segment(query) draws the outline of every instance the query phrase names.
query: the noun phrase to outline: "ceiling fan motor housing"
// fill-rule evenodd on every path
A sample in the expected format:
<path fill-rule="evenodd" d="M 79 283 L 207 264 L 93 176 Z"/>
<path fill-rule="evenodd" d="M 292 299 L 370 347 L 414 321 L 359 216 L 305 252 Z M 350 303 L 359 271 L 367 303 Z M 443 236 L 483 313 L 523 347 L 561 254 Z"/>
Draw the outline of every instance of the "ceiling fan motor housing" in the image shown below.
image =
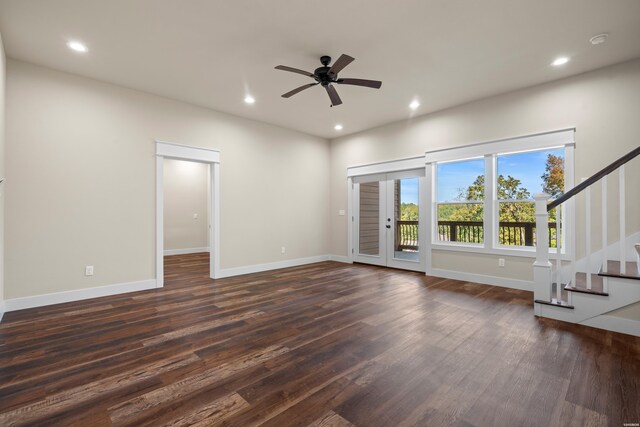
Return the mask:
<path fill-rule="evenodd" d="M 323 85 L 325 85 L 331 83 L 333 79 L 336 75 L 332 74 L 329 73 L 330 67 L 326 66 L 322 67 L 320 67 L 316 69 L 315 68 L 314 74 L 317 78 L 318 81 Z"/>

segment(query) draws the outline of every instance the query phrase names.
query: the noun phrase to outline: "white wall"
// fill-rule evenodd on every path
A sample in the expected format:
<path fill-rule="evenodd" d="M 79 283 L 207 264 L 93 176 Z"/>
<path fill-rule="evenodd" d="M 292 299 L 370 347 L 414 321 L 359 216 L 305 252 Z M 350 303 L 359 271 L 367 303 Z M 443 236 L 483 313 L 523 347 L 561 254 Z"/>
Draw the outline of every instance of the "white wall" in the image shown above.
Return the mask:
<path fill-rule="evenodd" d="M 169 159 L 165 159 L 163 168 L 164 202 L 164 247 L 165 253 L 177 250 L 194 249 L 201 249 L 208 246 L 208 217 L 209 165 L 202 163 Z"/>
<path fill-rule="evenodd" d="M 221 150 L 221 268 L 229 268 L 323 255 L 329 253 L 328 182 L 330 151 L 327 140 L 148 94 L 9 59 L 7 71 L 7 178 L 11 185 L 6 188 L 7 251 L 6 298 L 14 298 L 90 287 L 151 279 L 155 277 L 155 170 L 154 139 Z M 95 265 L 95 276 L 84 277 L 84 265 Z M 257 103 L 245 108 L 268 108 Z M 287 246 L 286 254 L 280 254 L 280 246 Z"/>
<path fill-rule="evenodd" d="M 576 183 L 640 145 L 640 59 L 568 78 L 486 99 L 333 140 L 331 146 L 331 248 L 333 255 L 347 255 L 347 216 L 338 216 L 338 210 L 347 208 L 347 189 L 346 170 L 349 166 L 423 155 L 425 151 L 439 148 L 459 146 L 571 127 L 576 127 Z M 506 257 L 506 268 L 498 268 L 497 256 L 439 251 L 433 251 L 433 267 L 470 273 L 528 280 L 532 279 L 532 260 L 527 258 Z M 627 169 L 626 221 L 628 233 L 640 230 L 640 199 L 637 187 L 640 182 L 640 159 L 635 159 Z M 618 231 L 617 210 L 617 193 L 613 193 L 610 200 L 614 206 L 609 225 L 609 243 L 615 242 Z M 593 217 L 592 242 L 594 250 L 600 248 L 599 216 L 596 212 Z M 583 231 L 578 235 L 578 259 L 583 255 Z M 598 213 L 600 200 L 598 188 L 592 199 Z M 577 217 L 578 231 L 584 230 L 583 215 Z"/>
<path fill-rule="evenodd" d="M 6 59 L 1 34 L 0 37 L 0 179 L 5 178 L 5 92 L 6 70 Z M 4 298 L 5 300 L 4 283 L 5 272 L 4 265 L 4 247 L 5 233 L 4 229 L 5 205 L 5 189 L 6 183 L 1 183 L 0 186 L 0 321 L 4 312 Z"/>

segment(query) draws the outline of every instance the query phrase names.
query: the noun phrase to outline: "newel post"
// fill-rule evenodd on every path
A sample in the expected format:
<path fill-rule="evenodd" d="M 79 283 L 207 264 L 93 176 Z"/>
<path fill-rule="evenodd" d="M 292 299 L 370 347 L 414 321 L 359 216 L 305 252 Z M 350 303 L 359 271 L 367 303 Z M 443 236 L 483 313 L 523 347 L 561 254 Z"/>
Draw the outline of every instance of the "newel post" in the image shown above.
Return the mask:
<path fill-rule="evenodd" d="M 535 203 L 536 229 L 536 260 L 533 265 L 533 273 L 534 299 L 547 301 L 551 301 L 552 266 L 549 260 L 549 244 L 547 204 L 550 197 L 547 193 L 541 193 L 533 196 Z M 539 315 L 538 308 L 537 306 L 535 315 Z"/>

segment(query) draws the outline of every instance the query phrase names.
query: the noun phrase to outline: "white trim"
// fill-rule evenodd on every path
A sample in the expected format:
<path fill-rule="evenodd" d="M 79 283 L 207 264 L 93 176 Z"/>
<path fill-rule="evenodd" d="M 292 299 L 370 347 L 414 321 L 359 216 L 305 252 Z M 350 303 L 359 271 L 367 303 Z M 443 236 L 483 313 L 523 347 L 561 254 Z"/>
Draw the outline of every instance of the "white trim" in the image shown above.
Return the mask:
<path fill-rule="evenodd" d="M 199 147 L 184 145 L 175 143 L 156 140 L 156 155 L 167 158 L 188 160 L 209 163 L 220 163 L 220 151 Z"/>
<path fill-rule="evenodd" d="M 386 173 L 395 172 L 413 169 L 420 169 L 424 168 L 425 160 L 424 156 L 420 156 L 404 159 L 381 162 L 347 167 L 347 177 L 351 177 L 381 173 Z"/>
<path fill-rule="evenodd" d="M 313 257 L 293 259 L 261 264 L 252 265 L 230 268 L 219 270 L 219 275 L 215 278 L 223 278 L 260 272 L 298 266 L 327 261 L 332 257 L 329 255 L 322 255 Z"/>
<path fill-rule="evenodd" d="M 347 181 L 348 186 L 347 193 L 348 198 L 347 203 L 348 225 L 347 223 L 348 237 L 348 242 L 347 255 L 349 263 L 353 263 L 354 251 L 354 232 L 353 227 L 355 219 L 354 205 L 353 201 L 354 193 L 354 187 L 353 178 L 349 177 L 348 176 Z"/>
<path fill-rule="evenodd" d="M 445 278 L 477 283 L 496 286 L 520 290 L 533 291 L 533 282 L 519 279 L 514 279 L 496 276 L 492 276 L 470 273 L 456 271 L 436 268 L 432 268 L 430 276 L 440 277 Z"/>
<path fill-rule="evenodd" d="M 511 247 L 503 245 L 497 248 L 486 248 L 480 244 L 449 242 L 440 242 L 436 243 L 432 243 L 431 246 L 433 250 L 464 252 L 482 254 L 502 255 L 507 256 L 529 258 L 536 259 L 536 247 L 525 246 L 517 246 Z M 563 252 L 561 255 L 563 261 L 570 261 L 572 256 Z M 554 260 L 556 257 L 556 248 L 549 248 L 549 255 L 554 255 Z"/>
<path fill-rule="evenodd" d="M 211 217 L 210 223 L 212 228 L 209 241 L 210 247 L 210 253 L 214 255 L 210 257 L 210 278 L 218 278 L 217 273 L 221 271 L 220 262 L 221 255 L 220 246 L 220 232 L 221 228 L 220 215 L 220 163 L 212 163 L 210 166 L 211 175 L 210 194 L 210 198 L 212 205 L 209 210 Z"/>
<path fill-rule="evenodd" d="M 156 157 L 156 283 L 157 287 L 164 287 L 164 260 L 163 258 L 164 250 L 164 186 L 163 182 L 164 178 L 164 158 L 160 156 Z"/>
<path fill-rule="evenodd" d="M 157 287 L 162 287 L 164 283 L 164 239 L 163 235 L 164 220 L 163 216 L 164 206 L 164 186 L 163 165 L 166 158 L 207 163 L 210 167 L 209 210 L 210 235 L 209 242 L 209 252 L 216 255 L 210 257 L 210 278 L 217 278 L 220 270 L 220 165 L 220 152 L 215 150 L 178 144 L 170 142 L 156 140 L 156 223 L 156 281 Z"/>
<path fill-rule="evenodd" d="M 353 262 L 351 258 L 347 256 L 335 255 L 328 255 L 328 260 L 338 262 L 350 264 L 353 264 Z"/>
<path fill-rule="evenodd" d="M 13 311 L 36 307 L 45 306 L 88 299 L 140 291 L 154 289 L 156 288 L 156 279 L 149 279 L 140 281 L 88 288 L 24 297 L 5 300 L 6 307 L 6 311 Z"/>
<path fill-rule="evenodd" d="M 208 247 L 198 247 L 194 248 L 172 249 L 168 249 L 164 250 L 164 256 L 180 255 L 187 254 L 201 253 L 205 252 L 209 252 L 210 248 Z"/>
<path fill-rule="evenodd" d="M 592 327 L 616 332 L 640 337 L 640 321 L 636 320 L 628 319 L 610 315 L 600 315 L 579 323 L 581 324 Z"/>
<path fill-rule="evenodd" d="M 6 310 L 5 300 L 1 300 L 0 303 L 0 322 L 1 322 L 3 317 Z"/>
<path fill-rule="evenodd" d="M 452 148 L 444 148 L 427 151 L 425 154 L 425 159 L 426 163 L 454 161 L 483 157 L 488 154 L 501 153 L 512 153 L 519 152 L 571 145 L 574 143 L 575 128 L 569 128 L 560 130 L 498 140 L 470 144 Z"/>
<path fill-rule="evenodd" d="M 425 191 L 423 191 L 424 203 L 424 208 L 419 211 L 419 214 L 424 222 L 425 238 L 424 242 L 422 244 L 424 248 L 425 266 L 425 274 L 430 276 L 432 265 L 432 242 L 434 238 L 433 236 L 438 234 L 436 227 L 437 221 L 431 221 L 433 217 L 437 218 L 437 214 L 434 203 L 432 203 L 436 190 L 434 186 L 434 169 L 435 169 L 431 163 L 425 165 Z"/>

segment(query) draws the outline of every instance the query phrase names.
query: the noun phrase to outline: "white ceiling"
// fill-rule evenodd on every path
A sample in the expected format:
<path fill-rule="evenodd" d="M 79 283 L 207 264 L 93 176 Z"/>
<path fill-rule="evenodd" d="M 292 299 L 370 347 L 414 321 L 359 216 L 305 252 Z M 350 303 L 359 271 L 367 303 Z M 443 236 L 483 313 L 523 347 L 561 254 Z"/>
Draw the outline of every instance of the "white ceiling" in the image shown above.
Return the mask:
<path fill-rule="evenodd" d="M 340 0 L 307 1 L 291 0 L 0 0 L 0 30 L 9 57 L 149 92 L 328 138 L 355 132 L 500 93 L 576 74 L 640 56 L 640 0 Z M 274 66 L 281 64 L 312 71 L 320 65 L 319 56 L 329 53 L 335 60 L 342 52 L 357 58 L 339 76 L 383 80 L 381 90 L 342 85 L 337 88 L 345 104 L 331 108 L 326 92 L 316 86 L 286 100 L 279 95 L 312 80 L 297 74 L 274 70 Z M 72 52 L 64 45 L 70 38 L 85 42 L 91 51 L 84 55 Z M 588 38 L 605 31 L 611 35 L 604 45 L 592 46 Z M 560 69 L 549 65 L 559 55 L 571 56 L 571 61 Z M 414 113 L 407 106 L 416 97 L 423 105 Z M 248 91 L 257 99 L 251 106 L 242 101 Z M 344 130 L 337 133 L 332 126 L 342 122 Z"/>

